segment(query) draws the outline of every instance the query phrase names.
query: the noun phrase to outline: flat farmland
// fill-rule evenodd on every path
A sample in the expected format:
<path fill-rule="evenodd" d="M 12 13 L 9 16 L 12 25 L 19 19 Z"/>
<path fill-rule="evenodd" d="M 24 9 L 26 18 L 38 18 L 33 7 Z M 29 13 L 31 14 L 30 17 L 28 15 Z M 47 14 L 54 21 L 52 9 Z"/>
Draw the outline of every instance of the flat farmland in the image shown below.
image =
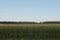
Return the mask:
<path fill-rule="evenodd" d="M 0 39 L 3 40 L 59 40 L 60 38 L 60 24 L 0 24 Z"/>
<path fill-rule="evenodd" d="M 24 26 L 22 27 L 27 26 L 29 27 L 30 26 L 36 26 L 34 27 L 39 26 L 60 26 L 60 24 L 0 24 L 0 26 Z"/>

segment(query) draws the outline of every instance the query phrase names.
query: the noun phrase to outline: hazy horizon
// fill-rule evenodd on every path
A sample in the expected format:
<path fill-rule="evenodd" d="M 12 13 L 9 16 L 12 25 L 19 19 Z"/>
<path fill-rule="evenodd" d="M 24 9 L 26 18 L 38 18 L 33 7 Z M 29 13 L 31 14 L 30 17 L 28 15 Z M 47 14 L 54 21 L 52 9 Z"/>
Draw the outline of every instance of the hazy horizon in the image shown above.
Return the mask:
<path fill-rule="evenodd" d="M 33 21 L 37 22 L 44 21 L 60 21 L 60 0 L 0 0 L 0 21 Z"/>

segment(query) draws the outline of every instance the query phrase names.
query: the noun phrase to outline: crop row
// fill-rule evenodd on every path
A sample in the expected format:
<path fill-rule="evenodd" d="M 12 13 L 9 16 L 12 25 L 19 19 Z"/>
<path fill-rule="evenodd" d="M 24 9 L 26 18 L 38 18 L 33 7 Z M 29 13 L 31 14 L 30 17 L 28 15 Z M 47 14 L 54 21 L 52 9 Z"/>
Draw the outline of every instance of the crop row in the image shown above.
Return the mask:
<path fill-rule="evenodd" d="M 38 26 L 36 27 L 0 27 L 0 39 L 37 39 L 35 40 L 40 39 L 60 39 L 60 29 L 57 27 L 52 27 L 54 26 L 50 27 L 41 27 L 43 26 L 39 27 Z"/>

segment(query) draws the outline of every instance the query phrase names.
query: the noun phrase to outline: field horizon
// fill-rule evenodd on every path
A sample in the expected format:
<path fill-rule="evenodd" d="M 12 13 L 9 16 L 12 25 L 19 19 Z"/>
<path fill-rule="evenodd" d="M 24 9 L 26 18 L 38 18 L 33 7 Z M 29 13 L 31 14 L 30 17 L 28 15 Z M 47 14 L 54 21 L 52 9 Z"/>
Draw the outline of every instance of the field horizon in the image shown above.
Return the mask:
<path fill-rule="evenodd" d="M 0 24 L 0 26 L 60 26 L 60 24 Z"/>

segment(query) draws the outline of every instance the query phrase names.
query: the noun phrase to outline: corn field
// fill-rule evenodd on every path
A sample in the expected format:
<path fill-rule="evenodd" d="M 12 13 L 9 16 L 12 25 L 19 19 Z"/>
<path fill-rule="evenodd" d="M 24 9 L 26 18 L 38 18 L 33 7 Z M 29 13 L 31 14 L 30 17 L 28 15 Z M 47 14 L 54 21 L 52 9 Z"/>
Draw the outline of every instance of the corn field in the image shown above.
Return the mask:
<path fill-rule="evenodd" d="M 60 26 L 59 26 L 60 24 L 58 25 L 58 24 L 53 24 L 53 25 L 50 24 L 50 25 L 49 24 L 37 24 L 37 26 L 31 24 L 22 24 L 23 25 L 19 24 L 19 25 L 16 24 L 16 25 L 8 25 L 8 24 L 2 24 L 2 25 L 0 25 L 0 40 L 60 40 Z M 30 25 L 29 27 L 28 25 Z M 46 25 L 44 26 L 44 25 Z M 20 25 L 20 26 L 19 26 Z"/>

